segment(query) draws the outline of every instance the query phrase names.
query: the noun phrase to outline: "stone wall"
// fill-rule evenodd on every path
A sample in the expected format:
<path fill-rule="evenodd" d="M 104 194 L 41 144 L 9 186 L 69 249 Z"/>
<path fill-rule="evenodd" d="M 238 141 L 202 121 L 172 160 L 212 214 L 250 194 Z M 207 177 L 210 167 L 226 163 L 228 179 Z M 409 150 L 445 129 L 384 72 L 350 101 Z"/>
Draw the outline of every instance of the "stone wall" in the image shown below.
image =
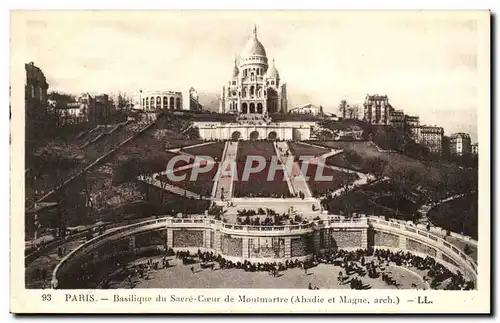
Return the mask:
<path fill-rule="evenodd" d="M 253 237 L 248 240 L 248 253 L 250 258 L 283 258 L 285 255 L 285 239 L 278 237 Z"/>
<path fill-rule="evenodd" d="M 394 248 L 398 248 L 399 246 L 399 236 L 389 233 L 377 231 L 376 231 L 372 234 L 374 234 L 374 245 L 377 246 L 382 246 Z"/>
<path fill-rule="evenodd" d="M 167 230 L 164 230 L 160 231 L 156 231 L 148 232 L 136 235 L 135 238 L 135 247 L 138 248 L 146 247 L 151 246 L 164 246 L 167 241 Z"/>
<path fill-rule="evenodd" d="M 344 248 L 362 248 L 362 231 L 336 231 L 332 230 L 330 236 L 331 237 L 330 242 L 330 247 L 337 247 L 341 249 Z"/>
<path fill-rule="evenodd" d="M 115 250 L 115 246 L 112 244 L 104 244 L 104 245 L 98 248 L 95 253 L 97 257 L 102 257 L 111 254 L 113 254 Z M 127 244 L 127 248 L 128 250 L 128 246 Z M 121 239 L 124 240 L 126 239 Z M 87 259 L 90 260 L 92 259 Z M 90 258 L 92 258 L 91 256 Z"/>
<path fill-rule="evenodd" d="M 113 242 L 112 245 L 115 246 L 115 250 L 118 252 L 129 251 L 130 249 L 130 237 L 127 237 Z"/>
<path fill-rule="evenodd" d="M 312 245 L 312 236 L 304 236 L 306 237 L 296 238 L 292 238 L 291 241 L 291 256 L 294 257 L 305 256 L 311 253 Z"/>
<path fill-rule="evenodd" d="M 407 238 L 406 241 L 406 246 L 408 250 L 422 253 L 427 254 L 433 257 L 436 257 L 437 253 L 436 249 L 423 244 L 412 239 Z"/>
<path fill-rule="evenodd" d="M 210 237 L 209 244 L 209 248 L 215 249 L 216 245 L 215 244 L 215 232 L 212 230 L 210 230 L 209 233 Z"/>
<path fill-rule="evenodd" d="M 202 247 L 203 247 L 203 239 L 204 235 L 202 230 L 189 230 L 182 229 L 178 230 L 173 230 L 173 247 L 176 248 Z"/>
<path fill-rule="evenodd" d="M 242 238 L 234 238 L 229 235 L 225 234 L 224 234 L 222 235 L 221 236 L 221 252 L 225 255 L 236 257 L 241 257 L 242 255 Z"/>

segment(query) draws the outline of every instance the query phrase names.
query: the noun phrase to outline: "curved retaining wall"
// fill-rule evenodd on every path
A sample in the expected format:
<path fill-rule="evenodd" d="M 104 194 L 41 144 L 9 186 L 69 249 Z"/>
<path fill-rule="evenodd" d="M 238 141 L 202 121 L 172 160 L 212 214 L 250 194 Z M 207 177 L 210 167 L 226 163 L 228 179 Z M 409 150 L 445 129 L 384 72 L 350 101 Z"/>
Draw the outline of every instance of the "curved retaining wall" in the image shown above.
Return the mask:
<path fill-rule="evenodd" d="M 369 222 L 373 236 L 372 245 L 376 248 L 386 248 L 384 247 L 407 250 L 413 253 L 430 255 L 445 265 L 460 269 L 463 273 L 471 279 L 477 277 L 477 265 L 475 261 L 455 246 L 444 240 L 438 236 L 427 231 L 419 229 L 415 227 L 392 221 L 387 221 L 374 217 L 369 217 Z M 381 235 L 378 239 L 376 235 Z"/>
<path fill-rule="evenodd" d="M 166 217 L 129 225 L 111 230 L 84 243 L 65 256 L 53 271 L 52 285 L 55 289 L 63 275 L 85 261 L 98 261 L 123 252 L 134 253 L 145 248 L 169 246 L 176 250 L 211 251 L 233 261 L 270 262 L 283 262 L 287 260 L 302 260 L 310 258 L 314 252 L 321 250 L 342 249 L 355 249 L 371 247 L 399 250 L 407 250 L 418 255 L 430 255 L 449 267 L 458 268 L 470 279 L 477 276 L 477 264 L 460 250 L 437 236 L 426 231 L 399 223 L 386 221 L 375 217 L 366 217 L 346 220 L 332 219 L 317 220 L 306 224 L 279 226 L 250 226 L 229 224 L 210 219 L 201 218 L 179 219 Z"/>

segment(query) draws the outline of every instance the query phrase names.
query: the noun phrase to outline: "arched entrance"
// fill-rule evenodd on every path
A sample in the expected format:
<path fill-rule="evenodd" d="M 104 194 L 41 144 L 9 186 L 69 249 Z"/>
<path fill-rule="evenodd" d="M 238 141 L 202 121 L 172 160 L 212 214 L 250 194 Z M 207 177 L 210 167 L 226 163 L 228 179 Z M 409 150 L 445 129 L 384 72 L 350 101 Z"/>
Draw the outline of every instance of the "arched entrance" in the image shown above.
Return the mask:
<path fill-rule="evenodd" d="M 256 131 L 252 131 L 250 134 L 250 140 L 257 140 L 259 137 L 259 133 Z"/>
<path fill-rule="evenodd" d="M 241 107 L 241 111 L 243 114 L 247 114 L 248 112 L 248 107 L 247 103 L 243 103 Z"/>
<path fill-rule="evenodd" d="M 175 106 L 174 105 L 174 98 L 172 97 L 170 97 L 169 102 L 169 108 L 170 110 L 174 110 Z"/>
<path fill-rule="evenodd" d="M 257 106 L 257 113 L 261 113 L 260 114 L 263 112 L 263 108 L 262 103 L 258 103 Z"/>
<path fill-rule="evenodd" d="M 277 138 L 277 133 L 275 131 L 271 131 L 268 135 L 268 139 L 271 140 L 276 140 Z"/>
<path fill-rule="evenodd" d="M 241 133 L 238 131 L 234 131 L 231 136 L 231 139 L 235 141 L 238 141 L 241 137 Z"/>
<path fill-rule="evenodd" d="M 254 103 L 250 103 L 249 107 L 250 113 L 255 113 L 255 105 Z"/>
<path fill-rule="evenodd" d="M 300 141 L 301 139 L 301 132 L 297 129 L 293 129 L 293 140 L 296 141 Z"/>

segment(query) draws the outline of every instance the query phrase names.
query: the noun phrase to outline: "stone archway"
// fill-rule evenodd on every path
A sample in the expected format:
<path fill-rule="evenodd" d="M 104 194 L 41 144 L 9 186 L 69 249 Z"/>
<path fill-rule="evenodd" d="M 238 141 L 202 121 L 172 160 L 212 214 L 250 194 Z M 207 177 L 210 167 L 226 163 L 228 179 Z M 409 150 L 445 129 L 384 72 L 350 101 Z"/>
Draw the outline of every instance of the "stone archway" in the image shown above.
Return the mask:
<path fill-rule="evenodd" d="M 255 113 L 255 105 L 254 103 L 250 103 L 249 107 L 250 113 Z"/>
<path fill-rule="evenodd" d="M 257 113 L 261 113 L 260 114 L 263 112 L 263 108 L 262 103 L 258 103 L 257 106 Z"/>
<path fill-rule="evenodd" d="M 251 140 L 255 140 L 259 139 L 259 135 L 258 131 L 252 131 L 250 134 L 249 139 Z"/>
<path fill-rule="evenodd" d="M 241 133 L 238 131 L 234 131 L 231 136 L 231 140 L 236 141 L 238 141 L 241 137 Z"/>
<path fill-rule="evenodd" d="M 247 103 L 242 103 L 241 110 L 241 111 L 243 114 L 247 114 L 248 112 L 248 107 Z"/>
<path fill-rule="evenodd" d="M 275 131 L 271 131 L 268 135 L 268 139 L 271 140 L 277 140 L 278 137 L 276 132 Z"/>
<path fill-rule="evenodd" d="M 299 130 L 295 128 L 293 130 L 293 140 L 296 141 L 300 141 L 301 139 L 301 134 L 300 130 Z"/>

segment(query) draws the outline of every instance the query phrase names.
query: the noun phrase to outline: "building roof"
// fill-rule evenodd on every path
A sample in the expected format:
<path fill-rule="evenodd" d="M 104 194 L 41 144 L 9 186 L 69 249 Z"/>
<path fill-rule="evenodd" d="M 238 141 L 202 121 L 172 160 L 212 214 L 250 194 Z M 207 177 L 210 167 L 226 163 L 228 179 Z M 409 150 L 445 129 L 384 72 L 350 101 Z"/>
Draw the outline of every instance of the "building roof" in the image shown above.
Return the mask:
<path fill-rule="evenodd" d="M 244 58 L 255 56 L 262 56 L 267 57 L 265 49 L 261 42 L 258 40 L 257 35 L 257 29 L 255 25 L 254 27 L 252 37 L 249 39 L 246 45 L 241 54 L 241 57 Z"/>
<path fill-rule="evenodd" d="M 33 62 L 29 62 L 31 63 L 25 64 L 26 76 L 27 80 L 35 81 L 43 84 L 48 86 L 45 75 L 44 74 L 40 68 L 36 66 Z"/>
<path fill-rule="evenodd" d="M 470 135 L 466 133 L 452 133 L 454 134 L 450 135 L 450 138 L 457 138 L 459 137 L 470 138 Z"/>
<path fill-rule="evenodd" d="M 319 107 L 312 104 L 309 104 L 301 107 L 297 107 L 290 110 L 291 111 L 306 109 L 315 109 L 319 110 L 320 109 Z"/>

